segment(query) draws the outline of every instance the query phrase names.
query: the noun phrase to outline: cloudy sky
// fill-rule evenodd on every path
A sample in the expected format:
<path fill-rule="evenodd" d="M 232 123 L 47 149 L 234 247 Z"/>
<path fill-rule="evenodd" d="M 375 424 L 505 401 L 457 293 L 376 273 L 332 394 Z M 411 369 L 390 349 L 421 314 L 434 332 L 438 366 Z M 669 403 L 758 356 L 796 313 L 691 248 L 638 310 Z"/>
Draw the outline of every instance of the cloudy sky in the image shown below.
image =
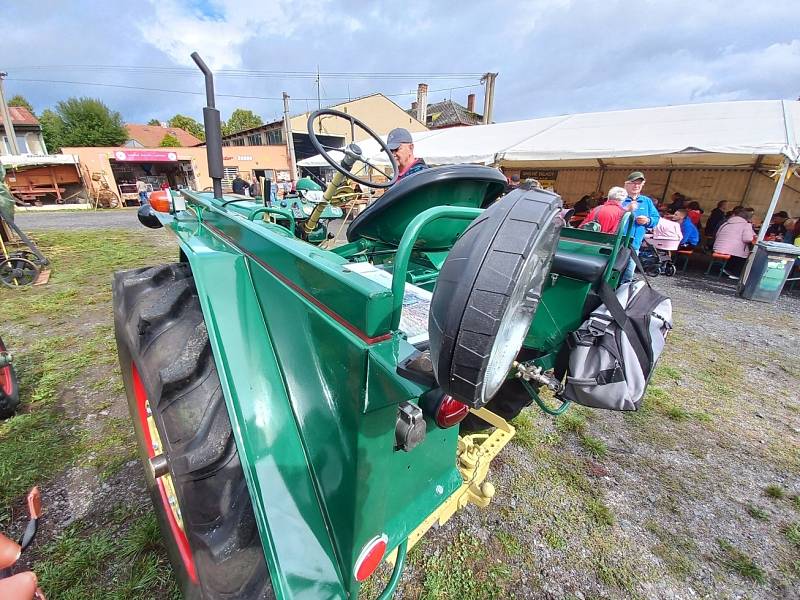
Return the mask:
<path fill-rule="evenodd" d="M 269 121 L 282 111 L 281 91 L 292 95 L 291 112 L 301 112 L 317 106 L 316 69 L 321 71 L 320 93 L 323 105 L 379 91 L 408 108 L 418 82 L 428 82 L 431 102 L 451 97 L 465 105 L 468 93 L 477 93 L 479 112 L 484 98 L 479 73 L 497 71 L 494 120 L 504 121 L 577 112 L 742 99 L 797 99 L 800 94 L 800 9 L 797 1 L 678 0 L 646 1 L 529 0 L 514 2 L 349 1 L 317 0 L 138 0 L 134 2 L 103 1 L 1 0 L 5 29 L 0 38 L 0 71 L 8 71 L 7 95 L 23 94 L 38 112 L 74 95 L 100 98 L 130 122 L 165 119 L 179 112 L 200 119 L 204 99 L 201 79 L 188 55 L 196 49 L 219 74 L 216 83 L 223 120 L 237 107 L 250 108 Z"/>

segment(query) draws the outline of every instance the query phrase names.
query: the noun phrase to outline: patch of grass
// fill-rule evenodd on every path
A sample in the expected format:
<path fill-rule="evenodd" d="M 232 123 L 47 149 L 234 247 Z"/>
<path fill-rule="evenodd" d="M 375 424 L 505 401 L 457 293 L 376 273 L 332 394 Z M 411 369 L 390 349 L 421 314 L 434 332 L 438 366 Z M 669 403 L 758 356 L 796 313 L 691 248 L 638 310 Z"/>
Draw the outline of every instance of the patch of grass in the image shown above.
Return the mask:
<path fill-rule="evenodd" d="M 81 523 L 70 526 L 52 542 L 40 550 L 42 559 L 34 564 L 43 590 L 48 597 L 87 600 L 112 600 L 165 598 L 179 600 L 180 594 L 166 557 L 155 516 L 151 513 L 131 522 L 89 533 Z"/>
<path fill-rule="evenodd" d="M 784 533 L 789 542 L 793 544 L 796 548 L 800 549 L 800 522 L 796 522 L 791 524 L 784 528 Z"/>
<path fill-rule="evenodd" d="M 792 504 L 795 509 L 800 511 L 800 495 L 795 495 L 792 500 Z"/>
<path fill-rule="evenodd" d="M 611 527 L 615 522 L 615 518 L 610 508 L 599 498 L 591 498 L 586 503 L 586 508 L 593 521 L 599 526 Z"/>
<path fill-rule="evenodd" d="M 645 528 L 656 536 L 658 543 L 650 549 L 662 560 L 669 571 L 679 579 L 685 579 L 693 574 L 697 569 L 697 563 L 698 551 L 696 543 L 690 537 L 665 529 L 654 521 L 650 520 L 645 523 Z"/>
<path fill-rule="evenodd" d="M 533 417 L 528 410 L 524 410 L 511 422 L 516 430 L 515 434 L 511 441 L 525 448 L 534 449 L 540 442 L 539 433 Z"/>
<path fill-rule="evenodd" d="M 580 436 L 580 442 L 583 448 L 589 452 L 592 455 L 598 458 L 602 458 L 606 456 L 608 452 L 608 447 L 603 441 L 587 434 L 585 434 Z"/>
<path fill-rule="evenodd" d="M 747 579 L 751 580 L 757 583 L 762 584 L 766 582 L 766 575 L 762 568 L 755 563 L 753 559 L 735 547 L 729 542 L 723 539 L 719 539 L 718 544 L 722 552 L 721 563 L 728 569 Z"/>
<path fill-rule="evenodd" d="M 681 373 L 678 369 L 668 365 L 662 364 L 657 367 L 655 374 L 655 378 L 663 378 L 675 381 L 681 380 Z"/>
<path fill-rule="evenodd" d="M 768 513 L 762 509 L 754 505 L 749 504 L 746 509 L 749 515 L 755 519 L 763 521 L 768 521 Z"/>
<path fill-rule="evenodd" d="M 425 561 L 421 598 L 427 600 L 462 600 L 466 598 L 489 598 L 506 596 L 504 586 L 508 570 L 497 570 L 488 559 L 485 546 L 479 541 L 462 532 L 447 548 L 443 548 L 439 555 L 429 556 Z"/>
<path fill-rule="evenodd" d="M 666 414 L 668 418 L 674 421 L 680 422 L 688 420 L 692 415 L 685 409 L 679 406 L 673 405 L 667 409 Z"/>
<path fill-rule="evenodd" d="M 771 498 L 776 499 L 782 499 L 785 495 L 785 491 L 782 486 L 775 484 L 771 484 L 766 487 L 764 491 L 765 495 Z"/>
<path fill-rule="evenodd" d="M 555 418 L 555 425 L 557 430 L 561 432 L 572 432 L 578 434 L 580 434 L 584 432 L 586 428 L 586 417 L 580 412 L 572 410 L 568 410 L 568 411 Z"/>
<path fill-rule="evenodd" d="M 513 534 L 503 531 L 499 531 L 494 535 L 506 555 L 510 557 L 521 556 L 524 550 L 521 542 Z"/>

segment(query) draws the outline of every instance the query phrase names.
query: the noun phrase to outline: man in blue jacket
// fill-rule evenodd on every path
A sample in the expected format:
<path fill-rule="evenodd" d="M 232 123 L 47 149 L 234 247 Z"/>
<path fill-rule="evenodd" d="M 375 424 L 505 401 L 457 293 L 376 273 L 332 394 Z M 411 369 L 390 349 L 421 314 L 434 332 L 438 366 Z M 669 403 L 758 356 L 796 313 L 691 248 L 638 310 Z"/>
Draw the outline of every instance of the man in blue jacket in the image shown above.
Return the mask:
<path fill-rule="evenodd" d="M 654 203 L 651 198 L 641 193 L 645 182 L 644 174 L 638 170 L 629 174 L 624 184 L 625 189 L 628 193 L 628 198 L 620 205 L 625 208 L 634 202 L 635 206 L 633 213 L 635 222 L 633 235 L 632 250 L 638 254 L 641 245 L 645 234 L 646 230 L 655 227 L 660 217 Z M 621 279 L 622 284 L 631 281 L 633 277 L 635 266 L 633 259 L 631 259 Z"/>

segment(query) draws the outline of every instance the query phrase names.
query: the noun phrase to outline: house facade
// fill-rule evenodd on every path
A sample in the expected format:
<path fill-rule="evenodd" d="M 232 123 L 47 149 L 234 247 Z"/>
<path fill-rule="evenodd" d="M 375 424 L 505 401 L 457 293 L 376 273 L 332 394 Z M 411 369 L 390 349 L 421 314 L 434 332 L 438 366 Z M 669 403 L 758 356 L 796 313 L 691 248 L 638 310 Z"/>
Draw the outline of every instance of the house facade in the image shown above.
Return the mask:
<path fill-rule="evenodd" d="M 42 129 L 38 120 L 26 107 L 8 107 L 15 133 L 19 154 L 46 155 L 47 151 L 42 134 Z M 0 155 L 8 155 L 12 154 L 7 132 L 3 122 L 2 114 L 0 117 Z"/>

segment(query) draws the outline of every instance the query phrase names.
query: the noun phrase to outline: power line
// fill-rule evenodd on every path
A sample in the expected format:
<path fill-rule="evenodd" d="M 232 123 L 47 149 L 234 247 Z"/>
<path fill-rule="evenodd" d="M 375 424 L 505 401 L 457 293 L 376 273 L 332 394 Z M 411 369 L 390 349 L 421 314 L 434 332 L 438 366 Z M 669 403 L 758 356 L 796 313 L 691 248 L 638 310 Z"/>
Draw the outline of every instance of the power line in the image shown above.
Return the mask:
<path fill-rule="evenodd" d="M 95 82 L 39 79 L 23 78 L 6 78 L 6 81 L 15 81 L 45 83 L 54 83 L 76 85 L 84 85 L 115 88 L 129 89 L 141 91 L 148 91 L 196 95 L 204 95 L 203 91 L 193 91 L 162 88 L 156 88 L 118 84 Z M 269 100 L 278 100 L 282 101 L 282 97 L 271 97 L 247 95 L 217 93 L 216 96 L 244 99 Z M 349 101 L 350 97 L 306 98 L 297 98 L 293 97 L 292 100 L 305 101 L 323 100 L 327 102 L 336 101 Z M 479 87 L 479 84 L 444 88 L 429 91 L 429 93 L 441 92 Z M 383 95 L 387 97 L 395 97 L 415 95 L 416 91 L 388 94 Z"/>
<path fill-rule="evenodd" d="M 220 69 L 214 74 L 221 77 L 246 77 L 290 79 L 296 78 L 305 79 L 314 79 L 321 77 L 332 79 L 426 79 L 430 80 L 443 79 L 453 80 L 462 79 L 476 79 L 481 77 L 484 73 L 448 72 L 441 73 L 409 72 L 345 72 L 333 71 L 329 72 L 311 71 L 278 71 L 247 69 Z M 200 75 L 195 68 L 183 67 L 153 66 L 118 65 L 25 65 L 11 68 L 8 71 L 74 70 L 96 72 L 107 71 L 179 75 Z"/>

